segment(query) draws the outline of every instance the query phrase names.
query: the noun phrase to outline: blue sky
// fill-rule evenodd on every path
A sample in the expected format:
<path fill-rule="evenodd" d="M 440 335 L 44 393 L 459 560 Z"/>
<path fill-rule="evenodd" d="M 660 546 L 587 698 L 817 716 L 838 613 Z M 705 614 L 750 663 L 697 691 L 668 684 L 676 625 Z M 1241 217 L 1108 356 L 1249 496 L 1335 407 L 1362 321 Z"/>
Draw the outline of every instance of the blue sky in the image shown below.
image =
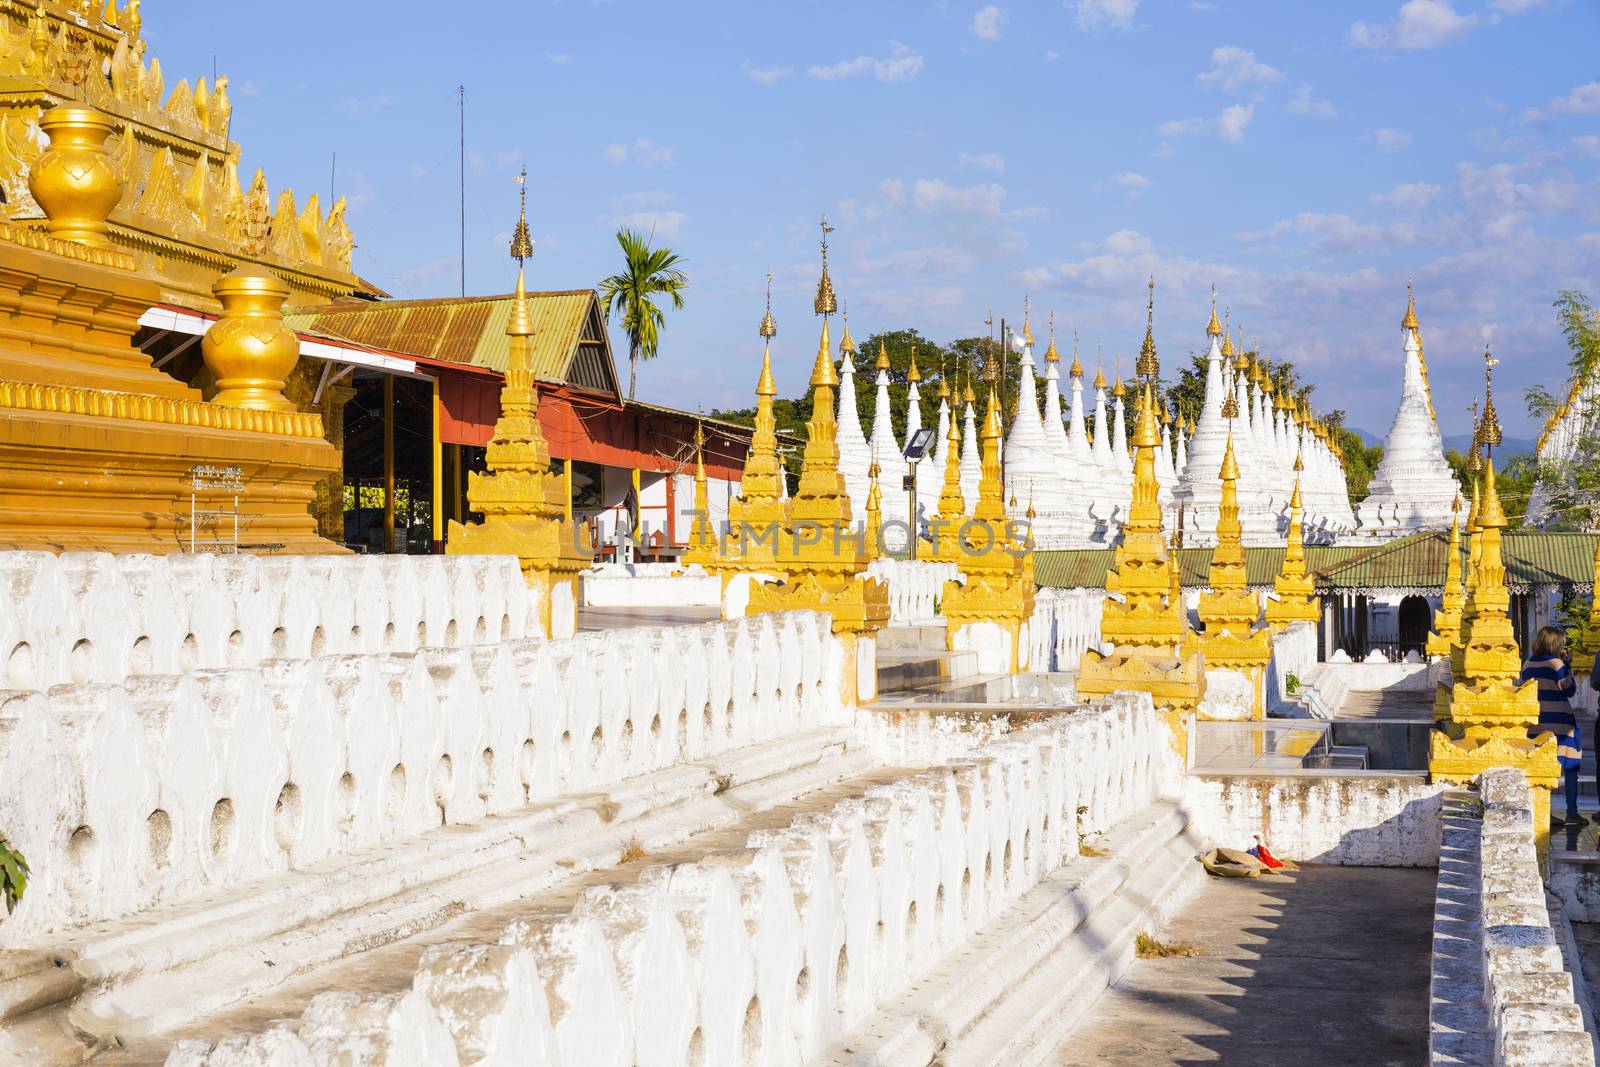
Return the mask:
<path fill-rule="evenodd" d="M 144 28 L 171 84 L 217 68 L 232 77 L 235 137 L 273 187 L 326 194 L 335 151 L 337 192 L 350 198 L 358 271 L 399 297 L 451 296 L 458 292 L 457 84 L 467 88 L 467 289 L 476 293 L 508 291 L 515 273 L 505 249 L 516 211 L 516 169 L 530 169 L 531 287 L 588 287 L 615 268 L 618 221 L 650 226 L 689 260 L 688 308 L 670 316 L 660 360 L 641 371 L 640 397 L 690 408 L 747 404 L 757 374 L 763 274 L 774 271 L 780 390 L 803 389 L 818 335 L 810 309 L 819 213 L 830 215 L 833 273 L 857 334 L 911 325 L 940 340 L 980 333 L 987 309 L 1016 321 L 1030 293 L 1037 327 L 1054 308 L 1059 329 L 1130 363 L 1143 333 L 1144 277 L 1157 276 L 1157 345 L 1169 361 L 1201 345 L 1209 284 L 1271 356 L 1296 360 L 1318 384 L 1318 406 L 1347 408 L 1353 425 L 1383 434 L 1396 402 L 1405 280 L 1414 275 L 1438 410 L 1447 433 L 1464 431 L 1487 337 L 1496 348 L 1508 434 L 1535 432 L 1513 395 L 1528 383 L 1558 384 L 1565 354 L 1548 304 L 1559 287 L 1600 292 L 1600 7 L 1583 0 L 1391 0 L 1369 3 L 1111 0 L 913 3 L 807 0 L 798 3 L 460 2 L 455 5 L 281 0 L 231 25 L 213 4 L 150 0 Z"/>

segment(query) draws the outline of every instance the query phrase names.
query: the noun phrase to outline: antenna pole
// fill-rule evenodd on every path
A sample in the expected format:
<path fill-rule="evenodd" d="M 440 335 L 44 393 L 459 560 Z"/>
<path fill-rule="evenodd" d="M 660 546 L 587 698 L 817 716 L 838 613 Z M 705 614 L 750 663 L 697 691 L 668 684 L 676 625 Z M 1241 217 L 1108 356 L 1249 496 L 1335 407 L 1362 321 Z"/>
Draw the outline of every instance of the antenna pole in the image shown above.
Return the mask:
<path fill-rule="evenodd" d="M 460 295 L 465 298 L 465 141 L 464 137 L 465 95 L 465 88 L 463 84 L 458 86 L 459 124 L 459 157 L 460 225 L 459 229 L 460 245 Z"/>

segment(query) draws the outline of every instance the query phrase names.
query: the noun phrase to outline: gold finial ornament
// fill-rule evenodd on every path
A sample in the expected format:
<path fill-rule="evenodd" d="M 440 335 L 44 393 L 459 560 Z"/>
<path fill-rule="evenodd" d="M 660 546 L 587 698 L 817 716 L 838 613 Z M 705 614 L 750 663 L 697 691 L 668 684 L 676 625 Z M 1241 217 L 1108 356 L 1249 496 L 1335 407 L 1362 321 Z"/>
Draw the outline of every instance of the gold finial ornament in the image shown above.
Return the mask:
<path fill-rule="evenodd" d="M 1046 363 L 1059 363 L 1059 355 L 1055 341 L 1055 314 L 1052 309 L 1049 318 L 1049 341 L 1045 357 Z"/>
<path fill-rule="evenodd" d="M 1079 339 L 1076 328 L 1073 333 L 1073 350 L 1074 356 L 1072 364 L 1069 371 L 1070 375 L 1075 378 L 1082 378 L 1084 375 L 1084 369 L 1080 361 L 1079 354 Z"/>
<path fill-rule="evenodd" d="M 1027 295 L 1024 296 L 1024 316 L 1023 337 L 1026 344 L 1030 346 L 1034 345 L 1034 338 L 1031 331 L 1030 318 L 1030 312 L 1031 298 Z"/>
<path fill-rule="evenodd" d="M 519 186 L 519 218 L 510 241 L 510 256 L 518 261 L 519 270 L 533 253 L 533 245 L 526 219 L 526 193 L 527 173 L 525 164 L 515 179 Z"/>
<path fill-rule="evenodd" d="M 907 381 L 912 384 L 919 383 L 922 379 L 922 377 L 916 363 L 916 356 L 915 343 L 913 342 L 911 348 L 907 377 Z"/>
<path fill-rule="evenodd" d="M 771 291 L 772 273 L 769 269 L 766 274 L 766 293 L 765 312 L 759 326 L 759 335 L 767 341 L 776 336 L 777 329 L 771 306 Z M 848 327 L 846 318 L 845 336 L 848 342 Z M 853 350 L 853 343 L 849 343 L 849 350 Z M 842 349 L 846 345 L 841 345 Z"/>
<path fill-rule="evenodd" d="M 1153 296 L 1155 284 L 1153 274 L 1148 281 L 1147 330 L 1136 365 L 1136 372 L 1139 377 L 1151 382 L 1159 375 L 1159 363 L 1153 338 Z"/>
<path fill-rule="evenodd" d="M 952 395 L 948 385 L 948 368 L 942 355 L 940 362 L 940 371 L 937 392 L 936 394 L 939 399 L 948 401 Z"/>
<path fill-rule="evenodd" d="M 1216 289 L 1214 283 L 1211 287 L 1211 313 L 1206 332 L 1209 337 L 1218 337 L 1224 332 L 1217 315 L 1216 298 Z"/>
<path fill-rule="evenodd" d="M 880 335 L 880 350 L 876 361 L 875 368 L 880 371 L 887 371 L 891 369 L 890 361 L 886 351 L 886 345 Z"/>
<path fill-rule="evenodd" d="M 49 145 L 28 171 L 29 190 L 48 218 L 46 229 L 54 237 L 100 248 L 110 248 L 108 218 L 122 196 L 123 182 L 114 163 L 104 145 L 113 128 L 110 118 L 81 104 L 61 104 L 39 117 L 38 126 L 49 137 Z"/>
<path fill-rule="evenodd" d="M 207 331 L 202 340 L 203 360 L 215 377 L 218 390 L 211 402 L 236 407 L 267 411 L 294 411 L 295 407 L 282 393 L 285 381 L 299 359 L 298 337 L 283 323 L 282 308 L 290 293 L 289 285 L 255 265 L 243 265 L 214 282 L 213 292 L 223 307 L 221 316 Z"/>
<path fill-rule="evenodd" d="M 1232 390 L 1228 390 L 1221 409 L 1221 415 L 1226 419 L 1231 420 L 1239 416 L 1239 408 L 1237 400 L 1236 392 Z"/>
<path fill-rule="evenodd" d="M 1484 353 L 1485 399 L 1479 434 L 1482 444 L 1492 449 L 1502 443 L 1503 437 L 1501 425 L 1494 404 L 1492 392 L 1492 369 L 1500 362 L 1493 357 L 1487 345 Z"/>
<path fill-rule="evenodd" d="M 1099 346 L 1097 344 L 1097 373 L 1093 385 L 1096 390 L 1103 391 L 1107 388 L 1107 383 L 1103 371 L 1103 357 L 1099 350 Z"/>
<path fill-rule="evenodd" d="M 834 231 L 823 214 L 820 221 L 821 233 L 821 253 L 822 267 L 814 302 L 814 313 L 825 317 L 836 312 L 838 305 L 832 282 L 828 272 L 827 259 L 828 242 L 827 235 Z"/>
<path fill-rule="evenodd" d="M 1407 287 L 1408 295 L 1407 307 L 1402 323 L 1402 329 L 1414 331 L 1419 329 L 1420 325 L 1416 314 L 1414 294 L 1412 280 L 1408 279 Z"/>

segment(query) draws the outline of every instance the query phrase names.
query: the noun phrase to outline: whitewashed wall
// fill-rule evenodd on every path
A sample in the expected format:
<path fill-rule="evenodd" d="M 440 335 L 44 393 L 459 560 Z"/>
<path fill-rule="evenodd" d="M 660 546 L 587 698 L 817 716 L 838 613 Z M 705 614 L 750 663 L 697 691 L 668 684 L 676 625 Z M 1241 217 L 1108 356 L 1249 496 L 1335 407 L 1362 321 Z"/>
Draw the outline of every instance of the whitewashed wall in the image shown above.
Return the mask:
<path fill-rule="evenodd" d="M 841 655 L 825 616 L 795 613 L 687 627 L 609 631 L 558 641 L 529 639 L 403 652 L 374 651 L 309 657 L 314 619 L 330 634 L 385 632 L 461 634 L 466 619 L 505 615 L 502 586 L 524 588 L 513 561 L 480 589 L 481 560 L 449 556 L 387 602 L 372 568 L 348 568 L 374 580 L 367 592 L 316 596 L 290 564 L 287 590 L 249 584 L 262 606 L 247 613 L 214 596 L 188 600 L 166 587 L 146 587 L 154 603 L 129 602 L 137 627 L 97 629 L 101 601 L 37 587 L 67 580 L 46 565 L 23 591 L 33 605 L 52 605 L 66 623 L 49 636 L 46 619 L 24 616 L 22 632 L 39 644 L 39 665 L 70 663 L 58 646 L 80 639 L 128 651 L 133 633 L 156 634 L 164 656 L 194 635 L 202 664 L 225 658 L 229 627 L 248 631 L 245 660 L 269 654 L 273 626 L 290 618 L 281 605 L 291 594 L 308 596 L 284 642 L 285 658 L 183 674 L 132 674 L 114 683 L 82 681 L 38 691 L 0 690 L 0 828 L 28 859 L 34 874 L 20 908 L 0 925 L 0 946 L 24 945 L 41 935 L 128 914 L 447 824 L 471 823 L 543 798 L 599 787 L 685 760 L 784 735 L 839 717 Z M 335 564 L 320 573 L 320 589 L 355 587 Z M 113 674 L 120 661 L 107 657 L 95 670 Z"/>
<path fill-rule="evenodd" d="M 1107 595 L 1103 590 L 1085 589 L 1040 589 L 1036 595 L 1035 608 L 1029 631 L 1032 647 L 1031 666 L 1034 671 L 1076 671 L 1083 653 L 1090 648 L 1098 648 L 1101 642 L 1101 618 L 1103 603 Z"/>
<path fill-rule="evenodd" d="M 1272 656 L 1269 662 L 1266 680 L 1266 695 L 1268 716 L 1304 717 L 1309 713 L 1299 694 L 1291 696 L 1288 690 L 1288 679 L 1292 674 L 1297 681 L 1299 690 L 1307 688 L 1317 664 L 1317 629 L 1313 622 L 1295 622 L 1280 631 L 1274 631 L 1272 638 Z"/>
<path fill-rule="evenodd" d="M 722 580 L 698 565 L 691 567 L 676 563 L 607 563 L 594 566 L 581 575 L 582 603 L 587 607 L 720 607 L 722 602 Z"/>
<path fill-rule="evenodd" d="M 1119 696 L 1094 709 L 1012 735 L 966 761 L 909 776 L 747 840 L 746 846 L 692 863 L 648 869 L 636 885 L 592 888 L 569 914 L 534 917 L 512 925 L 497 944 L 456 944 L 432 948 L 419 965 L 411 993 L 395 997 L 330 992 L 317 998 L 301 1018 L 263 1033 L 179 1044 L 167 1067 L 233 1067 L 270 1062 L 279 1067 L 329 1063 L 359 1047 L 363 1063 L 435 1067 L 472 1063 L 603 1067 L 746 1063 L 790 1067 L 813 1059 L 1056 868 L 1077 855 L 1079 833 L 1103 830 L 1154 801 L 1174 774 L 1167 730 L 1145 697 Z"/>
<path fill-rule="evenodd" d="M 1184 781 L 1184 798 L 1196 831 L 1211 846 L 1247 849 L 1258 834 L 1276 856 L 1289 860 L 1353 866 L 1435 866 L 1440 856 L 1439 799 L 1446 786 L 1431 784 L 1421 775 L 1384 775 L 1296 776 L 1191 774 Z"/>
<path fill-rule="evenodd" d="M 256 665 L 269 659 L 459 647 L 519 639 L 536 630 L 535 604 L 512 556 L 338 556 L 168 555 L 84 553 L 0 552 L 0 687 L 40 691 L 56 685 L 91 682 L 119 683 L 128 677 Z"/>
<path fill-rule="evenodd" d="M 1535 810 L 1528 782 L 1520 769 L 1498 768 L 1480 774 L 1476 797 L 1462 789 L 1445 795 L 1442 854 L 1435 903 L 1430 1005 L 1430 1063 L 1595 1067 L 1595 1046 L 1576 998 L 1570 967 L 1552 923 L 1535 840 Z"/>
<path fill-rule="evenodd" d="M 869 565 L 867 573 L 885 583 L 888 590 L 891 625 L 910 625 L 939 622 L 940 617 L 938 606 L 946 582 L 959 579 L 960 571 L 956 564 L 917 560 L 903 560 L 880 558 Z"/>

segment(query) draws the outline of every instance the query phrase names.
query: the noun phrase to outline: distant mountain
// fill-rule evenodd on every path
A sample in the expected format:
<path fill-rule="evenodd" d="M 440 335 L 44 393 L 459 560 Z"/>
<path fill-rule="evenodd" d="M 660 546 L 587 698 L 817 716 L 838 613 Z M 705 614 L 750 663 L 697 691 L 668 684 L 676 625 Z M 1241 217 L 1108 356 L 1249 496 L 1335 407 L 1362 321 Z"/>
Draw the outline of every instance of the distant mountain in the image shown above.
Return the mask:
<path fill-rule="evenodd" d="M 1534 455 L 1536 451 L 1536 440 L 1506 437 L 1496 453 L 1504 458 L 1519 455 Z M 1445 436 L 1443 440 L 1446 448 L 1465 453 L 1471 444 L 1471 435 L 1467 434 Z M 1357 435 L 1367 447 L 1384 445 L 1384 437 L 1370 433 L 1360 428 L 1351 427 L 1351 432 Z"/>

